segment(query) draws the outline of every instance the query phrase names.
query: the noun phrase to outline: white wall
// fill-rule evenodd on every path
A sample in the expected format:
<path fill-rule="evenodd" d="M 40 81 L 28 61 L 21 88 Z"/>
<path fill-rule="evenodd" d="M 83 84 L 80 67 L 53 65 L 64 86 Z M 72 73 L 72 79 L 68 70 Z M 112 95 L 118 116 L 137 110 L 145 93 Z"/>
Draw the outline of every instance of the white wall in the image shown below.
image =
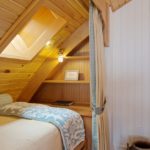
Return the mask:
<path fill-rule="evenodd" d="M 121 150 L 120 146 L 126 143 L 129 136 L 140 135 L 150 138 L 150 0 L 133 0 L 123 8 L 112 14 L 111 13 L 110 29 L 111 33 L 110 38 L 110 48 L 106 48 L 106 61 L 107 91 L 106 89 L 107 97 L 109 102 L 108 107 L 109 107 L 111 132 L 111 141 L 113 145 L 112 150 Z"/>

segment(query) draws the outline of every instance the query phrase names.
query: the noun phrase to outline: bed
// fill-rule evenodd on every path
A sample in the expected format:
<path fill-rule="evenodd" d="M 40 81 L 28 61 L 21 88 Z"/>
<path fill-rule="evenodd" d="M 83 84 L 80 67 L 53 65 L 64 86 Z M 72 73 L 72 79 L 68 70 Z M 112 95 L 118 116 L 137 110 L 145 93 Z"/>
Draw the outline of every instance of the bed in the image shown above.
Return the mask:
<path fill-rule="evenodd" d="M 21 119 L 14 117 L 12 117 L 0 116 L 0 144 L 1 150 L 61 150 L 63 149 L 62 146 L 61 136 L 59 130 L 53 124 L 37 121 L 33 120 Z"/>
<path fill-rule="evenodd" d="M 49 106 L 25 103 L 21 102 L 12 103 L 6 104 L 4 106 L 0 106 L 0 149 L 5 150 L 61 150 L 80 150 L 84 149 L 85 144 L 84 139 L 85 139 L 84 130 L 84 125 L 82 124 L 82 120 L 78 114 L 69 110 L 49 107 Z"/>
<path fill-rule="evenodd" d="M 16 117 L 0 116 L 0 141 L 1 149 L 4 150 L 50 150 L 63 150 L 63 146 L 60 133 L 57 127 L 56 128 L 53 124 L 37 121 L 33 120 L 21 119 Z M 85 141 L 83 141 L 74 149 L 77 150 L 83 150 L 85 147 Z M 32 131 L 32 135 L 31 133 Z"/>

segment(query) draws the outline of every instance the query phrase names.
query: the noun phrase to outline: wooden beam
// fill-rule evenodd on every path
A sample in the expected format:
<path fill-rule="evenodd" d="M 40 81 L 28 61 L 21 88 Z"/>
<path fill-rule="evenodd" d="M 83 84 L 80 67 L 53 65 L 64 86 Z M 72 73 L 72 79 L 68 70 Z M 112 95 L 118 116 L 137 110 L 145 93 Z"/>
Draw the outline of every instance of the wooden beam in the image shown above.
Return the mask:
<path fill-rule="evenodd" d="M 57 60 L 50 60 L 49 56 L 41 66 L 40 68 L 31 79 L 29 83 L 24 89 L 21 93 L 18 99 L 18 101 L 30 101 L 32 97 L 37 90 L 50 73 L 51 72 L 55 69 L 58 65 L 59 64 Z M 64 41 L 61 47 L 62 48 L 65 50 L 64 53 L 65 57 L 68 54 L 78 45 L 89 36 L 89 30 L 88 21 L 87 21 L 81 25 L 66 41 Z M 53 54 L 57 55 L 57 50 L 56 48 L 52 54 L 51 52 L 51 56 L 52 58 Z"/>
<path fill-rule="evenodd" d="M 101 13 L 102 18 L 104 27 L 103 31 L 104 43 L 105 47 L 108 47 L 109 45 L 109 5 L 103 0 L 93 0 L 93 1 L 95 5 L 99 10 Z"/>

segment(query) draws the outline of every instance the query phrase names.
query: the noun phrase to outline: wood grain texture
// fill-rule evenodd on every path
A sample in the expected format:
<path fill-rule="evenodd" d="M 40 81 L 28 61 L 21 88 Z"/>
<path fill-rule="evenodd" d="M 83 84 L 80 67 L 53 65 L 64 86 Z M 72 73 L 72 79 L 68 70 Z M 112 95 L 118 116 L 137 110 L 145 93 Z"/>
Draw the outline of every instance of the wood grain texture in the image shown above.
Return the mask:
<path fill-rule="evenodd" d="M 15 14 L 15 16 L 10 14 L 11 17 L 4 17 L 6 16 L 0 14 L 0 27 L 0 33 L 5 33 L 4 30 L 6 30 L 8 25 L 13 25 L 7 34 L 4 34 L 3 38 L 0 39 L 0 43 L 1 51 L 22 28 L 30 19 L 37 11 L 40 8 L 44 5 L 46 7 L 53 13 L 58 17 L 61 13 L 61 17 L 65 19 L 67 22 L 67 24 L 55 34 L 52 38 L 52 42 L 53 46 L 44 47 L 41 51 L 33 60 L 28 62 L 19 60 L 11 59 L 0 58 L 0 85 L 1 87 L 0 92 L 7 92 L 11 94 L 15 100 L 18 99 L 19 95 L 23 95 L 21 94 L 25 92 L 25 87 L 29 87 L 29 91 L 32 90 L 32 86 L 27 86 L 30 82 L 34 84 L 34 82 L 36 86 L 38 84 L 35 82 L 38 82 L 37 78 L 32 82 L 31 82 L 36 73 L 38 74 L 38 69 L 43 65 L 41 64 L 47 60 L 47 67 L 49 70 L 49 65 L 53 64 L 53 63 L 57 65 L 57 61 L 48 62 L 50 61 L 49 56 L 57 56 L 58 50 L 55 46 L 60 46 L 63 42 L 67 40 L 83 22 L 87 20 L 87 18 L 86 14 L 87 14 L 88 10 L 86 6 L 87 5 L 88 7 L 88 2 L 83 2 L 84 6 L 83 7 L 77 2 L 75 7 L 72 6 L 73 3 L 70 3 L 66 1 L 63 5 L 63 6 L 57 5 L 57 3 L 52 3 L 51 1 L 47 0 L 37 0 L 33 1 L 27 5 L 30 1 L 14 0 L 11 1 L 7 0 L 1 0 L 0 3 L 0 7 L 2 7 L 2 13 L 6 11 L 7 10 L 3 11 L 3 9 L 6 9 L 13 14 Z M 76 16 L 76 19 L 71 17 L 73 16 L 76 11 L 77 7 L 80 9 Z M 68 8 L 69 6 L 69 9 L 74 9 L 71 14 L 68 10 L 63 10 Z M 14 24 L 12 18 L 16 16 L 18 16 Z M 79 20 L 81 16 L 81 21 L 77 21 Z M 86 13 L 84 16 L 83 13 L 84 12 Z M 20 84 L 22 85 L 20 86 L 16 86 Z M 64 5 L 68 5 L 64 7 L 63 7 Z M 84 32 L 83 30 L 83 34 L 85 34 Z M 38 76 L 41 76 L 41 72 L 40 75 Z M 59 0 L 58 3 L 60 2 Z M 88 26 L 87 29 L 88 31 Z"/>
<path fill-rule="evenodd" d="M 59 64 L 57 60 L 51 60 L 48 58 L 47 58 L 38 71 L 32 78 L 29 83 L 24 89 L 18 100 L 20 99 L 21 100 L 26 101 L 30 101 L 30 100 L 36 91 L 42 83 L 47 77 L 58 65 Z M 84 23 L 73 33 L 72 34 L 62 45 L 65 51 L 64 50 L 64 55 L 67 55 L 69 53 L 78 45 L 84 40 L 87 38 L 89 34 L 88 29 L 88 21 L 87 21 Z M 58 54 L 58 49 L 54 50 L 53 51 L 50 55 L 51 57 L 53 56 L 57 56 Z"/>
<path fill-rule="evenodd" d="M 30 20 L 25 26 L 13 39 L 10 43 L 4 50 L 0 55 L 0 57 L 11 58 L 19 59 L 24 60 L 29 60 L 33 59 L 38 52 L 44 47 L 46 42 L 54 36 L 66 23 L 66 21 L 62 18 L 57 15 L 57 16 L 50 11 L 50 10 L 43 6 L 33 15 L 33 16 Z"/>
<path fill-rule="evenodd" d="M 4 20 L 9 18 L 9 20 L 6 20 L 6 22 L 10 20 L 11 24 L 12 23 L 10 27 L 9 25 L 7 30 L 5 30 L 5 33 L 1 36 L 0 41 L 0 52 L 3 51 L 3 50 L 13 38 L 27 22 L 37 10 L 41 5 L 41 1 L 40 0 L 28 1 L 25 3 L 29 2 L 30 3 L 26 6 L 25 4 L 24 8 L 23 6 L 24 4 L 20 5 L 21 1 L 17 0 L 19 1 L 13 1 L 13 3 L 14 3 L 18 6 L 23 7 L 22 11 L 21 12 L 19 15 L 15 15 L 18 17 L 15 18 L 9 17 L 7 13 L 5 14 L 7 15 L 6 18 L 4 13 L 3 15 L 3 11 L 1 12 L 0 10 L 0 17 L 4 16 Z M 5 9 L 7 8 L 6 4 L 9 4 L 4 2 L 3 1 L 2 6 L 5 5 L 5 6 L 6 7 L 1 9 Z M 10 12 L 11 14 L 13 13 L 11 12 Z M 9 0 L 5 0 L 7 1 Z M 9 9 L 9 6 L 8 7 Z"/>
<path fill-rule="evenodd" d="M 49 102 L 59 100 L 70 100 L 78 104 L 90 104 L 90 97 L 89 92 L 90 94 L 90 89 L 89 78 L 90 80 L 89 73 L 89 59 L 69 59 L 71 60 L 67 60 L 63 63 L 62 63 L 60 68 L 56 70 L 55 71 L 52 75 L 50 72 L 50 75 L 46 78 L 48 79 L 44 81 L 42 85 L 38 90 L 34 96 L 32 100 L 34 103 L 34 101 L 39 102 Z M 79 70 L 79 80 L 77 81 L 66 81 L 64 80 L 65 76 L 65 71 L 67 70 Z M 81 47 L 73 52 L 73 57 L 78 56 L 80 54 L 89 53 L 89 49 L 87 47 L 90 45 L 87 43 L 84 45 L 81 44 Z"/>
<path fill-rule="evenodd" d="M 74 83 L 70 84 L 71 83 L 62 84 L 57 83 L 53 84 L 49 83 L 48 84 L 44 83 L 39 89 L 34 96 L 32 101 L 40 102 L 50 102 L 58 100 L 70 100 L 76 103 L 77 104 L 89 104 L 90 102 L 90 89 L 89 84 L 78 84 Z"/>
<path fill-rule="evenodd" d="M 27 22 L 38 9 L 39 7 L 43 5 L 47 7 L 65 19 L 68 23 L 64 29 L 63 33 L 64 32 L 66 33 L 70 31 L 72 32 L 78 27 L 86 20 L 88 19 L 88 12 L 87 5 L 88 7 L 88 2 L 76 0 L 77 1 L 73 1 L 67 0 L 69 1 L 63 0 L 59 1 L 59 0 L 33 0 L 35 1 L 31 0 L 24 1 L 14 0 L 10 2 L 9 0 L 1 0 L 0 3 L 0 18 L 3 22 L 2 26 L 5 26 L 5 30 L 1 28 L 0 33 L 0 51 L 2 51 L 13 38 Z M 58 39 L 56 40 L 59 44 L 65 40 L 65 39 L 70 36 L 66 34 L 59 39 L 63 38 L 60 43 Z"/>
<path fill-rule="evenodd" d="M 10 60 L 2 58 L 0 58 L 0 93 L 8 93 L 12 95 L 15 101 L 16 101 L 21 92 L 26 85 L 27 85 L 31 78 L 40 66 L 43 61 L 47 58 L 42 56 L 47 56 L 48 52 L 49 54 L 49 49 L 46 49 L 41 52 L 40 53 L 36 58 L 29 62 L 20 61 L 16 60 Z"/>
<path fill-rule="evenodd" d="M 89 71 L 90 73 L 89 68 L 89 60 L 86 59 L 82 60 L 84 59 L 80 60 L 76 60 L 74 59 L 72 60 L 66 60 L 66 61 L 62 67 L 55 73 L 57 74 L 53 74 L 55 75 L 49 79 L 54 80 L 64 80 L 65 75 L 65 71 L 68 70 L 79 70 L 79 80 L 83 81 L 81 80 L 89 81 Z"/>

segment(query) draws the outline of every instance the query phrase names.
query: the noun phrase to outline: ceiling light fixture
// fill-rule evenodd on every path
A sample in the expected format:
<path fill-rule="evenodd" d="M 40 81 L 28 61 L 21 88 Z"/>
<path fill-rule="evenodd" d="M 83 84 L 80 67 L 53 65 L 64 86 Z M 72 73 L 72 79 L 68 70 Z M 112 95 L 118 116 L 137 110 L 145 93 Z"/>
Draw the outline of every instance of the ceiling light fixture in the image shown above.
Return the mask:
<path fill-rule="evenodd" d="M 51 44 L 51 41 L 47 41 L 46 43 L 46 47 L 47 46 Z"/>
<path fill-rule="evenodd" d="M 61 49 L 59 49 L 58 54 L 58 62 L 61 63 L 64 61 L 63 50 Z"/>

